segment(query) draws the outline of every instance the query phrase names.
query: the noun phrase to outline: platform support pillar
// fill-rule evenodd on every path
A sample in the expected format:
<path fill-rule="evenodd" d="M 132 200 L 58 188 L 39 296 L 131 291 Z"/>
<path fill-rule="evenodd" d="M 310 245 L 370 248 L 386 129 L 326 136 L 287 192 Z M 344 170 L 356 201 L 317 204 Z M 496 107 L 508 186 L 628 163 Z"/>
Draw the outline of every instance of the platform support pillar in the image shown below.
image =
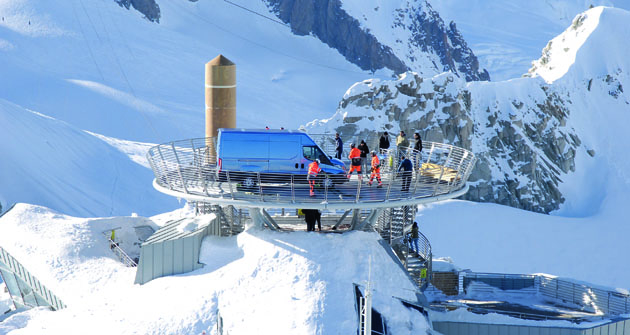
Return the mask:
<path fill-rule="evenodd" d="M 353 216 L 353 222 L 352 220 L 351 230 L 358 230 L 369 231 L 374 229 L 376 222 L 382 211 L 382 208 L 372 208 L 366 218 L 362 221 L 360 221 L 360 213 L 358 209 L 355 209 L 355 216 Z"/>
<path fill-rule="evenodd" d="M 272 230 L 280 230 L 280 228 L 270 215 L 262 208 L 250 208 L 250 215 L 255 225 L 261 228 L 267 227 Z"/>

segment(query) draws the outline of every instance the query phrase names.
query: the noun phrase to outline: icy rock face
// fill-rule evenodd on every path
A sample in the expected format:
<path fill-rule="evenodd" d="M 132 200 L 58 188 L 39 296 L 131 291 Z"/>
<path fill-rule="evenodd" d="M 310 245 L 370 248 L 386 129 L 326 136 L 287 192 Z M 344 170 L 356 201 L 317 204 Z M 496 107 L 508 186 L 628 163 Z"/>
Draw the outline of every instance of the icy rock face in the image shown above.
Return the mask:
<path fill-rule="evenodd" d="M 424 140 L 453 144 L 473 151 L 479 160 L 470 178 L 470 189 L 464 198 L 475 201 L 498 203 L 537 212 L 547 213 L 558 208 L 564 199 L 559 189 L 562 175 L 575 170 L 575 153 L 581 142 L 573 128 L 566 125 L 569 112 L 565 106 L 567 97 L 551 89 L 543 80 L 528 78 L 517 84 L 507 82 L 466 84 L 463 79 L 449 73 L 427 79 L 410 72 L 393 81 L 370 80 L 355 84 L 345 95 L 336 114 L 330 120 L 316 121 L 306 126 L 313 132 L 335 129 L 346 140 L 368 138 L 373 139 L 371 145 L 377 146 L 376 140 L 382 131 L 388 131 L 394 136 L 402 129 L 409 135 L 417 131 Z M 527 91 L 526 96 L 514 93 Z"/>
<path fill-rule="evenodd" d="M 490 80 L 487 70 L 480 70 L 478 60 L 466 43 L 453 22 L 448 27 L 426 1 L 405 1 L 396 5 L 370 0 L 353 1 L 327 0 L 322 1 L 296 0 L 264 0 L 270 9 L 284 22 L 290 25 L 293 32 L 298 35 L 314 35 L 323 42 L 336 49 L 350 61 L 365 70 L 375 71 L 386 67 L 396 73 L 412 70 L 424 76 L 431 76 L 450 70 L 468 81 L 483 80 Z"/>
<path fill-rule="evenodd" d="M 153 22 L 159 23 L 159 20 L 161 15 L 159 6 L 155 0 L 115 0 L 117 4 L 129 10 L 131 6 L 136 10 L 145 15 L 145 18 Z"/>

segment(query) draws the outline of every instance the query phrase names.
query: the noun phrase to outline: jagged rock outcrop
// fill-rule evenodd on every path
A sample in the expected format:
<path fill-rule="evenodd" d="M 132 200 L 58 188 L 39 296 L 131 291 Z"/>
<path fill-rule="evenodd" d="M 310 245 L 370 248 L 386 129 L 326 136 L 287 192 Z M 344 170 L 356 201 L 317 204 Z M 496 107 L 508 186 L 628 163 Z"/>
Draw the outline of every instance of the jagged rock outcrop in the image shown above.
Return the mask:
<path fill-rule="evenodd" d="M 346 141 L 368 138 L 371 145 L 376 146 L 377 139 L 382 131 L 388 131 L 394 135 L 403 130 L 410 134 L 417 131 L 424 140 L 453 144 L 473 151 L 480 158 L 470 178 L 470 189 L 465 198 L 470 200 L 503 204 L 532 211 L 548 213 L 558 208 L 564 200 L 559 188 L 563 175 L 575 170 L 575 154 L 582 144 L 574 129 L 567 125 L 569 110 L 565 107 L 567 96 L 553 90 L 541 79 L 525 79 L 517 86 L 508 82 L 467 84 L 460 78 L 448 73 L 427 79 L 412 73 L 406 73 L 399 80 L 393 81 L 370 80 L 355 84 L 345 95 L 336 114 L 329 120 L 314 122 L 306 126 L 313 132 L 321 132 L 325 128 L 339 132 Z"/>
<path fill-rule="evenodd" d="M 412 70 L 426 76 L 430 76 L 446 71 L 451 71 L 469 81 L 490 79 L 487 70 L 480 70 L 478 60 L 466 43 L 453 22 L 448 27 L 426 1 L 404 1 L 391 11 L 381 7 L 375 1 L 364 1 L 359 4 L 354 1 L 326 0 L 319 1 L 301 0 L 264 0 L 270 9 L 298 35 L 313 35 L 339 52 L 351 62 L 366 70 L 376 71 L 385 67 L 397 73 Z"/>
<path fill-rule="evenodd" d="M 538 212 L 550 213 L 567 200 L 568 209 L 580 211 L 576 206 L 598 206 L 592 202 L 606 195 L 604 187 L 621 187 L 628 182 L 627 169 L 617 166 L 616 162 L 623 153 L 610 144 L 625 138 L 619 126 L 610 127 L 610 122 L 624 122 L 628 117 L 630 94 L 624 87 L 630 86 L 630 64 L 626 55 L 630 53 L 627 35 L 617 33 L 627 30 L 630 15 L 627 11 L 597 6 L 575 17 L 571 26 L 549 43 L 526 77 L 503 82 L 467 82 L 449 73 L 427 78 L 410 72 L 393 81 L 369 80 L 355 84 L 346 93 L 332 119 L 314 121 L 305 126 L 313 133 L 339 131 L 346 141 L 355 141 L 359 138 L 367 138 L 375 144 L 377 133 L 387 130 L 394 134 L 402 129 L 408 133 L 419 132 L 425 140 L 450 143 L 469 149 L 478 156 L 479 160 L 470 178 L 470 189 L 464 198 L 484 202 L 493 202 Z"/>
<path fill-rule="evenodd" d="M 155 0 L 115 0 L 117 4 L 128 9 L 132 7 L 144 15 L 147 20 L 158 23 L 161 15 L 159 6 Z"/>

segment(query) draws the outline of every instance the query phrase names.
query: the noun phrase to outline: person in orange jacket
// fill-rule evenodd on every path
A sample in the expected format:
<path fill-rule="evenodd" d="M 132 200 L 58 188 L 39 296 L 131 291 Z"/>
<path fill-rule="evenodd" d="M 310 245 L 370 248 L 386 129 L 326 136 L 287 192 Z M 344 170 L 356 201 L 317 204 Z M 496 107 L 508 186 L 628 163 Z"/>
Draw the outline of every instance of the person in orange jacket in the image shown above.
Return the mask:
<path fill-rule="evenodd" d="M 320 161 L 321 160 L 317 159 L 316 160 L 309 164 L 307 178 L 308 183 L 309 181 L 310 189 L 310 197 L 315 196 L 314 189 L 316 179 L 318 174 L 322 171 L 320 167 L 319 168 Z"/>
<path fill-rule="evenodd" d="M 359 182 L 361 182 L 362 178 L 361 165 L 362 162 L 361 157 L 361 151 L 357 148 L 355 147 L 354 143 L 350 143 L 351 150 L 349 156 L 349 158 L 351 162 L 351 167 L 347 175 L 348 179 L 350 179 L 352 172 L 356 170 L 358 175 Z"/>
<path fill-rule="evenodd" d="M 372 151 L 371 154 L 372 154 L 371 165 L 371 171 L 372 171 L 370 179 L 368 183 L 369 186 L 371 186 L 375 176 L 378 182 L 378 186 L 376 187 L 382 187 L 382 184 L 380 172 L 380 161 L 375 151 Z"/>

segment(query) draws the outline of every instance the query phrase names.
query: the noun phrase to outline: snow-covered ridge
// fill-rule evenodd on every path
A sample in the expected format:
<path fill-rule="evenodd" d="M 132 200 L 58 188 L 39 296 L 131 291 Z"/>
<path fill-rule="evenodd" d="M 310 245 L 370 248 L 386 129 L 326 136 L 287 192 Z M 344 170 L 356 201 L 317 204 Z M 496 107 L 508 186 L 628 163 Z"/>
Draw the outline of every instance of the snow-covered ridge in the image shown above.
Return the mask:
<path fill-rule="evenodd" d="M 583 45 L 598 26 L 600 17 L 603 11 L 603 7 L 599 7 L 590 10 L 575 17 L 570 27 L 564 32 L 549 42 L 542 52 L 542 57 L 538 60 L 532 63 L 533 67 L 529 70 L 530 75 L 538 75 L 542 77 L 549 83 L 551 83 L 565 75 L 569 69 L 576 61 L 577 54 L 581 49 Z"/>
<path fill-rule="evenodd" d="M 379 242 L 380 237 L 376 233 L 356 232 L 341 234 L 322 234 L 302 232 L 284 233 L 252 228 L 234 237 L 205 237 L 199 259 L 206 265 L 201 269 L 187 274 L 158 278 L 144 285 L 133 285 L 134 268 L 127 268 L 116 259 L 101 231 L 119 226 L 124 230 L 139 224 L 153 224 L 149 219 L 126 217 L 102 219 L 82 219 L 65 216 L 41 207 L 20 204 L 0 219 L 0 244 L 4 247 L 66 302 L 68 308 L 55 312 L 37 310 L 26 325 L 10 319 L 5 322 L 25 328 L 20 331 L 25 334 L 46 333 L 111 333 L 111 325 L 115 323 L 117 334 L 190 334 L 213 333 L 220 312 L 226 330 L 237 335 L 254 331 L 261 334 L 350 334 L 356 332 L 358 319 L 355 307 L 354 284 L 364 286 L 369 278 L 373 289 L 373 307 L 386 317 L 389 329 L 394 333 L 424 333 L 429 326 L 421 313 L 403 306 L 397 298 L 417 302 L 415 286 L 401 267 L 395 263 Z"/>

